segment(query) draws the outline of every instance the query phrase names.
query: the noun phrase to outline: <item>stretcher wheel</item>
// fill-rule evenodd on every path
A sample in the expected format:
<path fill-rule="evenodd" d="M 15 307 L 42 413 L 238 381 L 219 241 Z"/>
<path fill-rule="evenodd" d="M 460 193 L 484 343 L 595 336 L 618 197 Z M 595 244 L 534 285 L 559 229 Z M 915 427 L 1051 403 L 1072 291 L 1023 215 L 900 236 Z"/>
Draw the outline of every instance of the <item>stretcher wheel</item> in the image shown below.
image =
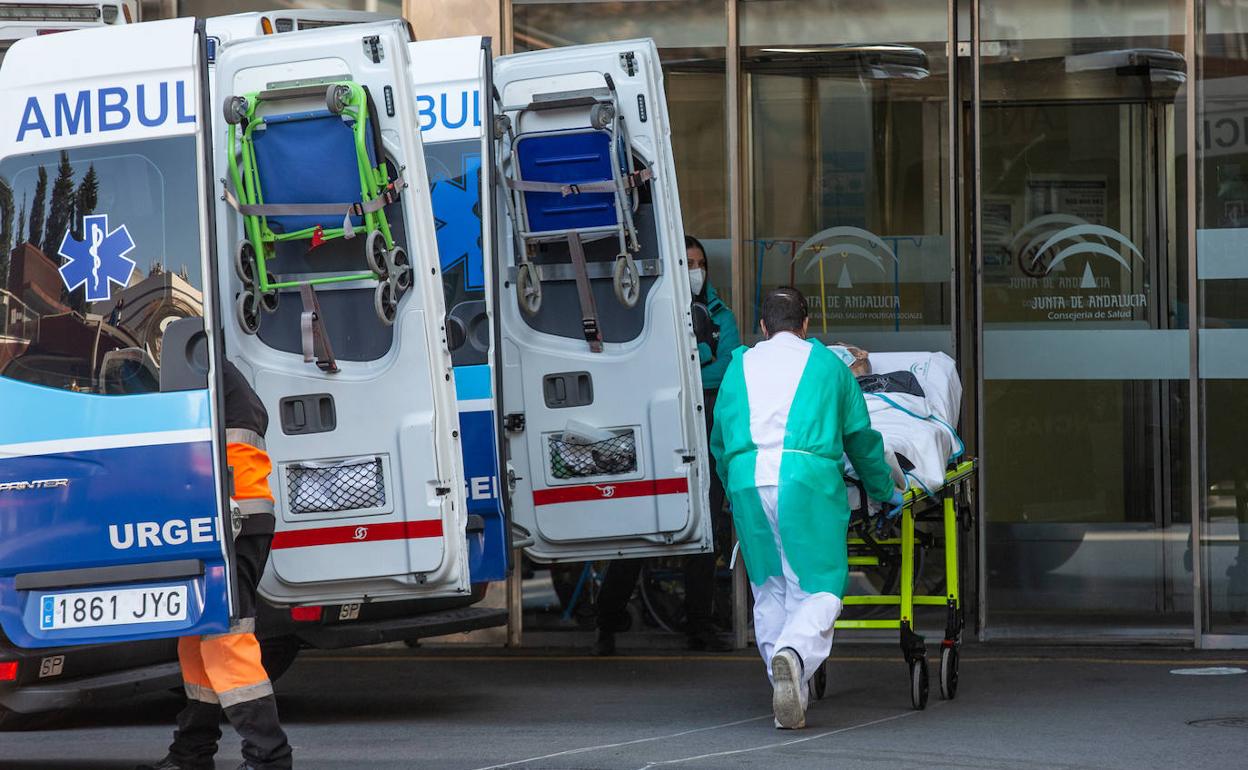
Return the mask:
<path fill-rule="evenodd" d="M 827 664 L 826 659 L 818 668 L 812 679 L 814 686 L 814 694 L 817 699 L 823 699 L 826 691 L 827 681 Z"/>
<path fill-rule="evenodd" d="M 387 249 L 384 237 L 380 230 L 373 230 L 368 235 L 365 243 L 366 259 L 368 266 L 381 280 L 385 280 L 389 273 L 389 264 L 386 259 Z"/>
<path fill-rule="evenodd" d="M 250 287 L 256 284 L 256 253 L 253 245 L 247 240 L 240 240 L 236 247 L 234 263 L 234 267 L 236 274 L 245 287 Z"/>
<path fill-rule="evenodd" d="M 620 255 L 616 260 L 613 270 L 613 287 L 618 301 L 626 308 L 630 309 L 636 306 L 641 294 L 641 280 L 635 260 L 629 255 Z"/>
<path fill-rule="evenodd" d="M 248 290 L 239 294 L 235 304 L 236 316 L 239 324 L 244 333 L 254 336 L 260 329 L 260 312 L 259 303 L 255 294 Z"/>
<path fill-rule="evenodd" d="M 959 659 L 959 651 L 956 644 L 942 648 L 939 675 L 940 694 L 943 700 L 953 700 L 956 696 L 958 683 Z"/>
<path fill-rule="evenodd" d="M 326 93 L 326 105 L 330 112 L 335 114 L 339 114 L 350 104 L 351 91 L 349 87 L 341 84 L 333 84 L 328 87 Z"/>
<path fill-rule="evenodd" d="M 374 296 L 374 309 L 380 321 L 387 326 L 393 325 L 397 314 L 397 305 L 393 288 L 389 282 L 383 281 L 376 288 Z"/>
<path fill-rule="evenodd" d="M 279 303 L 279 294 L 277 290 L 273 289 L 266 293 L 260 294 L 260 305 L 262 310 L 267 313 L 276 313 Z M 269 282 L 273 282 L 272 277 Z"/>
<path fill-rule="evenodd" d="M 913 709 L 924 710 L 928 701 L 929 689 L 929 675 L 926 657 L 918 657 L 911 661 L 910 668 L 911 692 Z"/>
<path fill-rule="evenodd" d="M 517 272 L 516 283 L 517 297 L 521 310 L 530 316 L 534 316 L 540 309 L 542 302 L 542 290 L 536 267 L 530 262 L 522 263 Z"/>
<path fill-rule="evenodd" d="M 404 249 L 396 246 L 391 253 L 390 262 L 394 267 L 395 273 L 396 284 L 400 294 L 410 288 L 412 284 L 412 271 L 409 259 Z"/>
<path fill-rule="evenodd" d="M 613 105 L 609 104 L 600 103 L 591 106 L 590 117 L 591 126 L 595 129 L 600 130 L 604 129 L 613 122 L 615 115 L 615 109 Z"/>
<path fill-rule="evenodd" d="M 246 116 L 248 108 L 247 100 L 243 97 L 235 96 L 228 96 L 223 103 L 223 112 L 224 118 L 227 124 L 234 125 L 239 124 Z"/>

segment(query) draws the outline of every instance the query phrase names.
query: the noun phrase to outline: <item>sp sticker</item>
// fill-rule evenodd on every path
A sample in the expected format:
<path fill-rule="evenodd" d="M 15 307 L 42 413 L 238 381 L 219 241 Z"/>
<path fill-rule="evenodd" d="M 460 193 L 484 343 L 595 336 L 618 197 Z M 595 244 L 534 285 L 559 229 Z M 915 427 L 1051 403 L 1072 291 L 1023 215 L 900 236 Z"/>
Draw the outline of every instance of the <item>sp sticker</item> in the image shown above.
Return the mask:
<path fill-rule="evenodd" d="M 339 621 L 358 620 L 361 607 L 361 603 L 352 603 L 350 604 L 345 604 L 340 607 L 339 616 Z"/>
<path fill-rule="evenodd" d="M 45 678 L 62 675 L 65 661 L 65 655 L 56 655 L 42 658 L 40 663 L 39 678 Z"/>
<path fill-rule="evenodd" d="M 137 264 L 126 255 L 136 247 L 125 224 L 109 232 L 107 214 L 83 216 L 83 240 L 76 239 L 67 230 L 58 251 L 58 255 L 68 260 L 58 269 L 65 285 L 70 292 L 85 286 L 85 298 L 89 303 L 110 300 L 113 283 L 125 289 Z"/>

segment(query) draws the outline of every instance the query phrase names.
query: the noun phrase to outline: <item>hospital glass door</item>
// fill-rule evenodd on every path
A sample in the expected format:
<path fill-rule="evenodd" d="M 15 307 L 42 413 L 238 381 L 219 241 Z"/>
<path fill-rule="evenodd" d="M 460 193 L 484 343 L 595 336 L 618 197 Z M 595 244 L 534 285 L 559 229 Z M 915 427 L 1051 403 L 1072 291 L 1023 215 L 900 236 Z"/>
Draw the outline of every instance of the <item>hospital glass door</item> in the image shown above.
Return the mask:
<path fill-rule="evenodd" d="M 978 130 L 981 175 L 977 209 L 980 216 L 983 505 L 985 637 L 1191 638 L 1192 600 L 1188 444 L 1188 371 L 1184 163 L 1176 150 L 1176 105 L 1183 99 L 1182 9 L 1154 0 L 1109 9 L 1082 1 L 1059 7 L 1018 0 L 982 0 L 980 19 Z"/>

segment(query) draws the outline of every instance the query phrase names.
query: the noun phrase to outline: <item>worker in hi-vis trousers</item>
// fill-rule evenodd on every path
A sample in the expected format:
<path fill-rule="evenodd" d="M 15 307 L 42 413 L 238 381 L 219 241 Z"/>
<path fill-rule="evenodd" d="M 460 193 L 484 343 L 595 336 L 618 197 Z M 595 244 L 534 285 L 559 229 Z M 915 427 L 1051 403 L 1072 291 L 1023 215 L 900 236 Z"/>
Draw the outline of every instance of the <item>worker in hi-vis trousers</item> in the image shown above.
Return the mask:
<path fill-rule="evenodd" d="M 275 526 L 274 503 L 268 482 L 272 464 L 264 448 L 264 437 L 268 424 L 268 414 L 258 397 L 234 365 L 227 362 L 224 370 L 227 455 L 233 478 L 232 507 L 241 526 L 235 525 L 235 556 L 238 614 L 228 633 L 180 638 L 178 652 L 188 704 L 178 716 L 174 740 L 166 757 L 154 765 L 142 766 L 150 770 L 212 770 L 221 732 L 220 723 L 223 712 L 242 739 L 243 764 L 240 769 L 272 770 L 292 768 L 292 750 L 280 725 L 273 687 L 261 662 L 261 649 L 254 632 L 258 585 L 269 553 Z"/>

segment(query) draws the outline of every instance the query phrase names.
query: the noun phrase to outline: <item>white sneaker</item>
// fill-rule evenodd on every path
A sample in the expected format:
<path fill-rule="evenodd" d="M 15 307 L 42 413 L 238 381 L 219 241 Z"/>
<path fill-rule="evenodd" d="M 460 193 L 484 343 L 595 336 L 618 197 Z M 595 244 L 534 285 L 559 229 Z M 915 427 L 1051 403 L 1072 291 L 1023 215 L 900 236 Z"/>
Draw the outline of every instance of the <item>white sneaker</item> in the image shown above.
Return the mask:
<path fill-rule="evenodd" d="M 773 710 L 777 727 L 783 729 L 799 729 L 805 727 L 805 711 L 803 693 L 804 686 L 802 672 L 802 662 L 796 652 L 791 648 L 783 648 L 772 657 L 773 699 Z"/>

